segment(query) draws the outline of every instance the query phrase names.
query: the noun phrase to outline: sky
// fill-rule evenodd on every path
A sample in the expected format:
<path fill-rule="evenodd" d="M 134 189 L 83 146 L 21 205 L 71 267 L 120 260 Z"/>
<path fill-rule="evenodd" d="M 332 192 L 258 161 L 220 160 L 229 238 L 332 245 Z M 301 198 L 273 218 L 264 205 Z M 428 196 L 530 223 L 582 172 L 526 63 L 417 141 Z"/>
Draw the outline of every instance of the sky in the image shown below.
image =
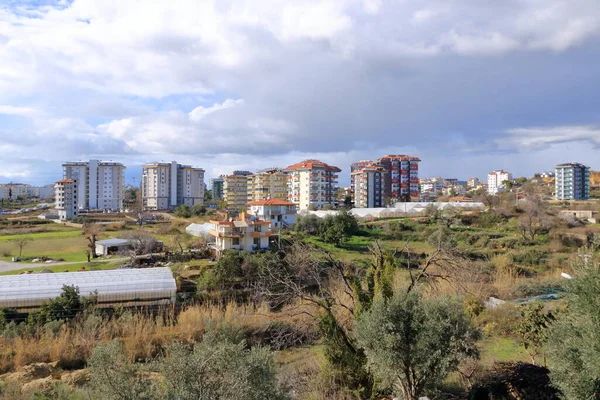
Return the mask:
<path fill-rule="evenodd" d="M 489 171 L 502 168 L 522 177 L 553 169 L 557 163 L 578 161 L 600 170 L 600 1 L 596 0 L 214 0 L 73 0 L 0 0 L 0 182 L 51 183 L 61 178 L 61 164 L 66 161 L 97 159 L 121 161 L 127 166 L 126 182 L 139 184 L 140 164 L 153 161 L 177 161 L 206 169 L 207 179 L 236 169 L 253 170 L 269 167 L 283 167 L 313 157 L 341 168 L 340 185 L 349 185 L 349 163 L 390 154 L 407 154 L 420 157 L 420 177 L 484 178 Z"/>

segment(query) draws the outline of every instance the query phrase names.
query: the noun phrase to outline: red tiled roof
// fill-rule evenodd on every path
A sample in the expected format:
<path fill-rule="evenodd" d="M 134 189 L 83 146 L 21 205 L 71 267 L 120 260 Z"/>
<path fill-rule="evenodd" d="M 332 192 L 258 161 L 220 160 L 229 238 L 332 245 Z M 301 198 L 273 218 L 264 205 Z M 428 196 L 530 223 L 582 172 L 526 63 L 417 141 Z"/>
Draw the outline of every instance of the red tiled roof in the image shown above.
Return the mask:
<path fill-rule="evenodd" d="M 261 200 L 248 203 L 249 206 L 274 205 L 279 205 L 283 206 L 292 205 L 296 205 L 296 203 L 289 202 L 285 200 L 279 199 L 275 199 L 271 199 Z"/>
<path fill-rule="evenodd" d="M 299 163 L 289 166 L 284 170 L 287 171 L 302 169 L 324 169 L 336 172 L 341 172 L 341 169 L 335 166 L 331 166 L 323 162 L 318 160 L 311 159 L 309 160 L 305 160 Z"/>
<path fill-rule="evenodd" d="M 381 156 L 380 160 L 385 159 L 389 159 L 391 160 L 396 159 L 412 161 L 420 162 L 421 160 L 417 157 L 412 156 L 408 155 L 386 155 L 382 157 Z"/>
<path fill-rule="evenodd" d="M 70 179 L 62 179 L 64 180 L 60 180 L 55 183 L 73 183 L 74 181 Z"/>

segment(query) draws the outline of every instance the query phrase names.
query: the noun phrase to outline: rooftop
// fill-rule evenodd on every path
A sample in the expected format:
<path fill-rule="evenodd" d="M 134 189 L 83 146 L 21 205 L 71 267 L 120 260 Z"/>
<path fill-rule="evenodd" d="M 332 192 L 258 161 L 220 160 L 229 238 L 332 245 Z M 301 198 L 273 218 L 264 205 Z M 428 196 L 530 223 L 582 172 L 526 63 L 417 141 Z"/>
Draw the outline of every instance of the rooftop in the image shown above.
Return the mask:
<path fill-rule="evenodd" d="M 57 183 L 71 183 L 75 182 L 71 179 L 63 179 L 56 182 Z"/>
<path fill-rule="evenodd" d="M 291 165 L 284 169 L 284 171 L 290 171 L 302 169 L 323 169 L 336 172 L 341 172 L 341 169 L 335 166 L 331 166 L 319 160 L 309 159 L 310 160 L 305 160 L 295 164 Z"/>

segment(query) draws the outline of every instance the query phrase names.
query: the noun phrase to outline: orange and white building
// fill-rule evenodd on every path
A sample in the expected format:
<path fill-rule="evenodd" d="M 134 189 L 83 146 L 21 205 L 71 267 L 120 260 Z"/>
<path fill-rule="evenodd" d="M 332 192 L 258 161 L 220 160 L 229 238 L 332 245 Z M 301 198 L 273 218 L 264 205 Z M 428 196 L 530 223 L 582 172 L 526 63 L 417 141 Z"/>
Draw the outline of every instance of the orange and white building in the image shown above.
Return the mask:
<path fill-rule="evenodd" d="M 299 210 L 307 210 L 312 206 L 317 209 L 321 208 L 327 204 L 334 205 L 336 198 L 336 194 L 338 187 L 338 174 L 342 170 L 318 160 L 305 160 L 284 169 L 288 176 L 288 200 L 299 205 Z"/>
<path fill-rule="evenodd" d="M 250 214 L 259 219 L 271 222 L 272 229 L 285 228 L 296 223 L 297 210 L 297 204 L 280 199 L 268 199 L 248 203 L 249 210 Z"/>
<path fill-rule="evenodd" d="M 226 250 L 237 250 L 250 252 L 267 249 L 269 248 L 269 239 L 273 232 L 271 221 L 259 219 L 244 212 L 241 212 L 237 220 L 219 221 L 209 221 L 215 226 L 208 233 L 215 238 L 215 242 L 213 246 L 219 255 Z"/>

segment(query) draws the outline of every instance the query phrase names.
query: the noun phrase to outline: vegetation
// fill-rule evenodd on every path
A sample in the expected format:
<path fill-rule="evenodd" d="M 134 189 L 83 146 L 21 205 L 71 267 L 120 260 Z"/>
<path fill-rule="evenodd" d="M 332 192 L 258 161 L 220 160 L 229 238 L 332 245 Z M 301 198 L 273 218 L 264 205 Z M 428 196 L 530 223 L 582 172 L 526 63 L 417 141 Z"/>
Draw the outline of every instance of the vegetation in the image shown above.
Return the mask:
<path fill-rule="evenodd" d="M 447 375 L 457 369 L 459 364 L 467 358 L 479 356 L 476 344 L 479 334 L 473 326 L 460 301 L 446 298 L 425 299 L 417 292 L 397 292 L 391 299 L 376 301 L 372 308 L 359 319 L 355 332 L 359 343 L 365 350 L 369 366 L 382 388 L 397 390 L 405 400 L 416 400 L 423 395 L 433 393 Z"/>
<path fill-rule="evenodd" d="M 265 398 L 274 398 L 354 400 L 377 399 L 394 395 L 410 399 L 426 394 L 432 398 L 513 398 L 541 392 L 551 400 L 560 394 L 549 386 L 554 383 L 568 399 L 596 396 L 598 326 L 594 283 L 600 278 L 596 265 L 600 228 L 594 225 L 564 221 L 556 216 L 563 205 L 542 202 L 527 182 L 519 183 L 519 193 L 527 193 L 530 200 L 516 201 L 515 192 L 486 197 L 487 211 L 463 212 L 429 206 L 420 217 L 359 220 L 343 209 L 323 219 L 310 215 L 300 217 L 293 231 L 284 231 L 278 246 L 270 251 L 253 254 L 226 252 L 217 260 L 210 260 L 204 240 L 185 234 L 185 214 L 202 220 L 210 210 L 185 206 L 164 218 L 129 216 L 87 215 L 84 228 L 43 223 L 33 219 L 11 220 L 0 218 L 0 251 L 5 260 L 20 252 L 13 239 L 29 239 L 22 252 L 24 261 L 33 258 L 78 261 L 71 265 L 40 264 L 36 269 L 56 271 L 119 267 L 123 260 L 85 262 L 84 250 L 92 251 L 92 243 L 105 237 L 129 237 L 135 243 L 126 255 L 134 266 L 170 265 L 176 277 L 178 292 L 176 307 L 95 310 L 92 306 L 94 297 L 67 286 L 61 296 L 30 315 L 4 309 L 0 315 L 0 372 L 6 372 L 0 397 L 15 399 L 176 398 Z M 165 243 L 166 254 L 140 259 L 138 255 L 150 252 L 157 239 Z M 530 302 L 529 296 L 556 295 L 559 300 Z M 40 379 L 24 378 L 27 371 L 49 370 Z M 89 378 L 75 385 L 69 377 L 77 372 Z M 536 382 L 535 390 L 521 387 L 519 382 Z M 507 301 L 491 308 L 489 297 Z M 570 281 L 560 277 L 562 271 L 574 276 Z M 584 253 L 577 253 L 580 246 L 588 246 Z"/>

